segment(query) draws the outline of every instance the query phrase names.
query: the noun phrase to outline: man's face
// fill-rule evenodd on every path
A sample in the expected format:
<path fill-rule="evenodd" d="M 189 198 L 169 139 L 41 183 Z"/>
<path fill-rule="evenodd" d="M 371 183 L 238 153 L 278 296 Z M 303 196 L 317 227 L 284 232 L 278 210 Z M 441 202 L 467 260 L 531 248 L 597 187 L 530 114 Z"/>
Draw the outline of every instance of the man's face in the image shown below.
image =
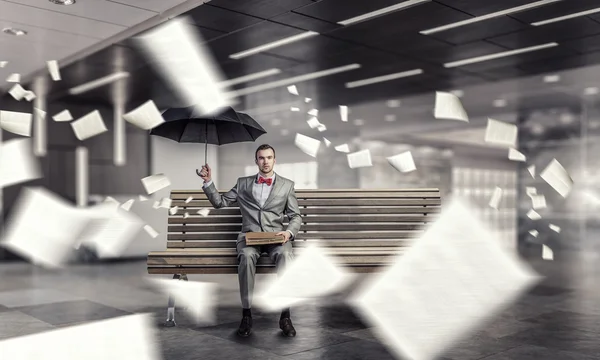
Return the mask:
<path fill-rule="evenodd" d="M 257 166 L 258 164 L 259 171 L 266 174 L 272 171 L 275 164 L 275 157 L 274 153 L 272 149 L 262 150 L 258 151 L 256 161 Z"/>

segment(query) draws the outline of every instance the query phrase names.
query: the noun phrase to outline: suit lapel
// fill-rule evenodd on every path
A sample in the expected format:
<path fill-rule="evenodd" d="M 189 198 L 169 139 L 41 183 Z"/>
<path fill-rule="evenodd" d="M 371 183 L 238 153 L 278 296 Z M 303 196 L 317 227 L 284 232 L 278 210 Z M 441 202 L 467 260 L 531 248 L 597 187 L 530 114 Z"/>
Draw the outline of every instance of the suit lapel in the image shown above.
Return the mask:
<path fill-rule="evenodd" d="M 245 190 L 250 198 L 253 199 L 257 207 L 260 207 L 259 201 L 260 200 L 255 198 L 253 190 L 254 183 L 256 180 L 256 176 L 250 176 L 246 178 L 246 183 Z"/>
<path fill-rule="evenodd" d="M 282 190 L 284 183 L 278 174 L 275 173 L 275 176 L 273 186 L 266 201 L 262 208 L 266 208 L 270 203 L 275 196 Z"/>

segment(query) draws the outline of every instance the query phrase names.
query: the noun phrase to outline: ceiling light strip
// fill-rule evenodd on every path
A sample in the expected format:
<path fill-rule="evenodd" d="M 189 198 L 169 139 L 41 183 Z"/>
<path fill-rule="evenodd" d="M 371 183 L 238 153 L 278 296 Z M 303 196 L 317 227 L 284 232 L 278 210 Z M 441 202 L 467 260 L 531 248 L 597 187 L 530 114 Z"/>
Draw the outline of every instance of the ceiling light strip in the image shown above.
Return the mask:
<path fill-rule="evenodd" d="M 388 14 L 392 12 L 398 11 L 427 2 L 429 2 L 432 0 L 408 0 L 394 5 L 371 12 L 348 19 L 338 22 L 338 24 L 346 26 L 352 24 L 368 20 L 370 19 Z"/>
<path fill-rule="evenodd" d="M 90 82 L 74 87 L 68 90 L 69 94 L 74 95 L 78 95 L 86 92 L 103 86 L 119 80 L 130 76 L 129 72 L 118 72 L 108 76 L 94 80 Z"/>
<path fill-rule="evenodd" d="M 424 35 L 428 35 L 459 27 L 475 23 L 494 18 L 511 14 L 535 8 L 539 7 L 560 1 L 564 0 L 543 0 L 528 4 L 492 13 L 453 23 L 438 27 L 426 30 L 420 31 L 420 33 Z"/>
<path fill-rule="evenodd" d="M 275 68 L 267 70 L 247 75 L 232 79 L 221 82 L 220 85 L 224 87 L 236 85 L 241 83 L 248 82 L 266 77 L 281 74 L 282 70 Z"/>
<path fill-rule="evenodd" d="M 549 43 L 530 47 L 508 51 L 491 54 L 452 62 L 446 63 L 445 62 L 444 67 L 449 68 L 458 67 L 475 63 L 482 62 L 505 57 L 511 56 L 534 51 L 541 50 L 557 46 L 560 44 L 553 42 Z"/>
<path fill-rule="evenodd" d="M 259 53 L 263 52 L 282 46 L 305 39 L 311 37 L 319 35 L 319 33 L 312 31 L 308 31 L 303 33 L 290 37 L 279 40 L 269 43 L 253 48 L 240 52 L 230 55 L 229 58 L 234 59 L 238 59 L 250 56 Z"/>
<path fill-rule="evenodd" d="M 375 77 L 356 81 L 345 83 L 346 88 L 355 88 L 382 82 L 418 75 L 423 73 L 423 69 L 416 69 L 412 70 L 396 73 Z"/>
<path fill-rule="evenodd" d="M 272 82 L 258 85 L 246 88 L 230 93 L 231 97 L 241 96 L 262 91 L 294 84 L 319 78 L 343 72 L 354 70 L 360 68 L 361 64 L 351 64 L 349 65 L 343 66 L 306 74 L 293 77 Z"/>
<path fill-rule="evenodd" d="M 588 15 L 600 12 L 600 8 L 594 8 L 596 9 L 591 9 L 589 10 L 571 14 L 554 18 L 549 19 L 537 22 L 531 23 L 532 26 L 540 26 L 548 24 L 562 21 L 574 18 Z"/>

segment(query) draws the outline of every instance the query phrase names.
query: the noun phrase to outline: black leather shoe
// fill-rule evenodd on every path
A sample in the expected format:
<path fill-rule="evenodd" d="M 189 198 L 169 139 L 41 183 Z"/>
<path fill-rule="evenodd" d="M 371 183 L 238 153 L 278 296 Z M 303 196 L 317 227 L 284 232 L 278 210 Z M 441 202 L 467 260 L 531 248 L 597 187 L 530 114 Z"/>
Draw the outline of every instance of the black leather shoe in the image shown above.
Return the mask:
<path fill-rule="evenodd" d="M 284 318 L 279 321 L 280 328 L 285 336 L 290 337 L 295 337 L 296 335 L 296 331 L 292 324 L 291 319 L 289 318 Z"/>
<path fill-rule="evenodd" d="M 242 337 L 246 337 L 250 335 L 252 328 L 252 318 L 249 316 L 244 316 L 238 329 L 237 334 Z"/>

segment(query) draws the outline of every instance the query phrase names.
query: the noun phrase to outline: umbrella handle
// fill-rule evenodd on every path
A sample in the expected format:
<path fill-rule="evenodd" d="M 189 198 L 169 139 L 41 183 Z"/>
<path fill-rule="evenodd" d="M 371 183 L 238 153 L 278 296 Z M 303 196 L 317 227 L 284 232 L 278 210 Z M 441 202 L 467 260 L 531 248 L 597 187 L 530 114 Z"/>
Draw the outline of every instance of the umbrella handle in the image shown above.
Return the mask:
<path fill-rule="evenodd" d="M 198 169 L 196 169 L 196 173 L 200 178 L 201 176 L 201 175 Z"/>

